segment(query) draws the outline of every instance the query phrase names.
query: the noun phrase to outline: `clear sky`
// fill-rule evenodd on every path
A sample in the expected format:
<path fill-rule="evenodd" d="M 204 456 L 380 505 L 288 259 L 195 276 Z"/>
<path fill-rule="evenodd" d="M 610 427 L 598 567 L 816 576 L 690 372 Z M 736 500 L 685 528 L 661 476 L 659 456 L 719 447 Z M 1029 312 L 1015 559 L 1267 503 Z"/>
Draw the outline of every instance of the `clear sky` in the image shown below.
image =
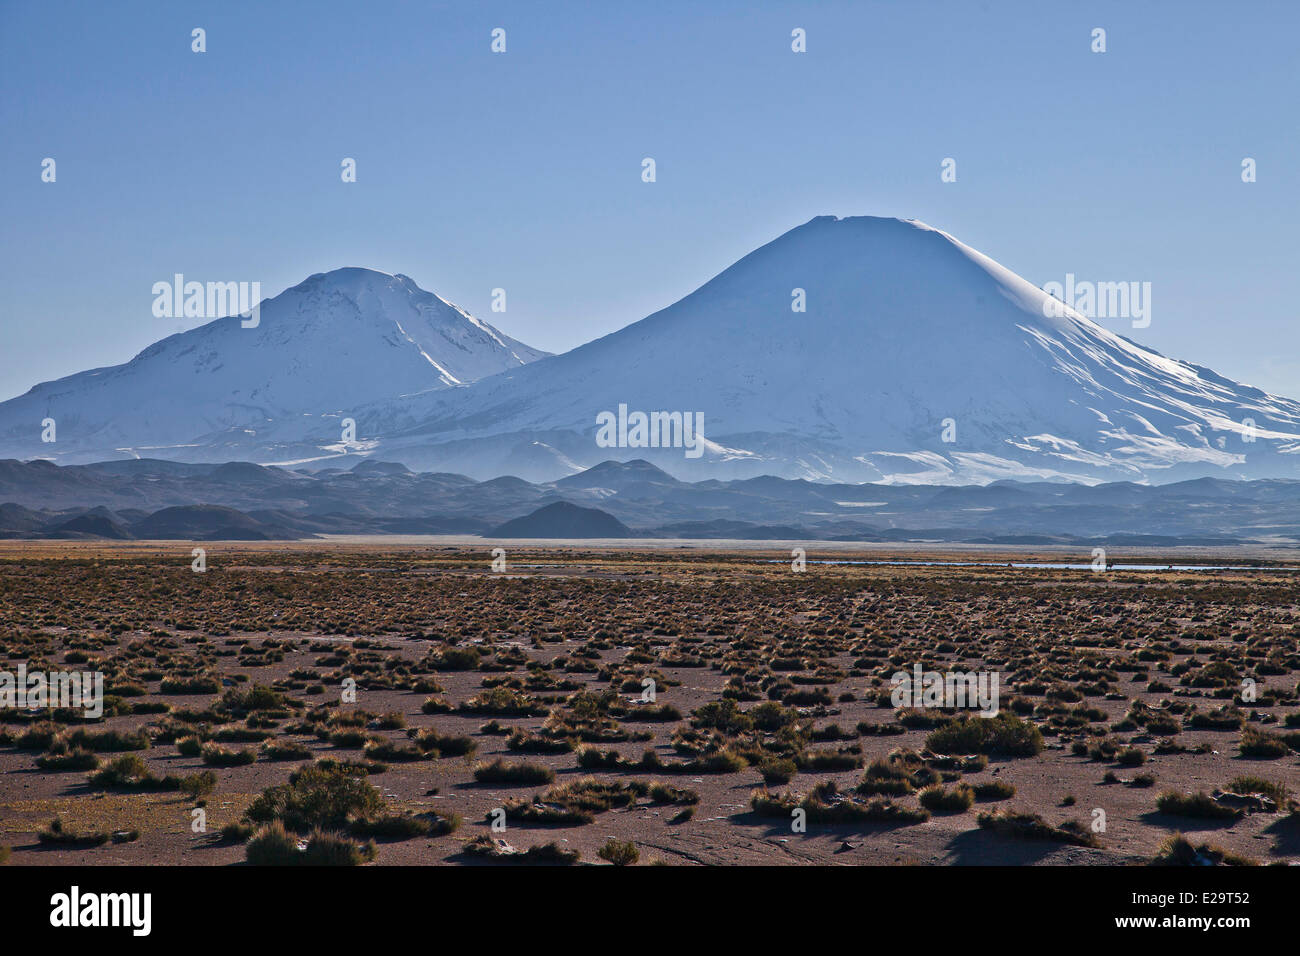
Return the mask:
<path fill-rule="evenodd" d="M 1103 321 L 1142 343 L 1278 393 L 1300 399 L 1300 120 L 1300 4 L 1292 2 L 855 2 L 389 2 L 82 2 L 0 0 L 0 400 L 80 369 L 119 363 L 185 323 L 153 317 L 151 285 L 180 271 L 192 280 L 258 280 L 270 296 L 316 272 L 352 264 L 403 274 L 534 346 L 560 352 L 630 323 L 680 298 L 754 248 L 818 214 L 921 218 L 1039 284 L 1065 279 L 1152 282 L 1151 327 Z M 490 312 L 494 287 L 507 289 L 507 313 Z M 357 183 L 341 182 L 342 158 L 356 158 Z M 1241 182 L 1242 158 L 1256 159 L 1258 182 Z M 207 53 L 191 52 L 192 28 L 206 29 Z M 957 160 L 957 182 L 941 183 L 940 162 Z M 642 158 L 656 159 L 657 182 L 641 182 Z M 491 30 L 506 29 L 506 53 L 491 52 Z M 791 52 L 792 29 L 806 30 L 807 53 Z M 41 182 L 43 158 L 56 159 L 57 182 Z M 1093 28 L 1106 29 L 1106 53 L 1091 52 Z"/>

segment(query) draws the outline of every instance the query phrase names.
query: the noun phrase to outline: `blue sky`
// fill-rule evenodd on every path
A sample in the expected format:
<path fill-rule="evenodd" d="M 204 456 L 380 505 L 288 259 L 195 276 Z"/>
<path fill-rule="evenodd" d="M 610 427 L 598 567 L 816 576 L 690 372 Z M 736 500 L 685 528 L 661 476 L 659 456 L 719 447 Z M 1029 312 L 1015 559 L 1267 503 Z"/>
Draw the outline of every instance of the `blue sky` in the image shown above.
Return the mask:
<path fill-rule="evenodd" d="M 626 325 L 680 298 L 754 248 L 818 214 L 922 218 L 1041 285 L 1073 273 L 1082 280 L 1152 282 L 1152 325 L 1136 331 L 1124 320 L 1102 322 L 1147 345 L 1279 393 L 1300 398 L 1300 313 L 1293 286 L 1300 269 L 1300 130 L 1295 105 L 1300 99 L 1300 4 L 1047 2 L 730 3 L 130 2 L 107 4 L 0 0 L 0 400 L 47 379 L 125 360 L 182 324 L 152 316 L 152 284 L 180 272 L 199 280 L 259 280 L 267 296 L 328 269 L 354 264 L 403 274 L 532 345 L 559 352 Z M 357 159 L 358 182 L 340 182 L 342 158 Z M 1107 29 L 1107 53 L 1090 52 L 1092 28 Z M 489 311 L 494 287 L 507 289 L 508 312 Z M 957 183 L 939 181 L 944 157 L 957 159 Z M 207 53 L 190 52 L 192 28 L 206 29 Z M 793 28 L 806 29 L 808 53 L 791 53 Z M 507 53 L 492 54 L 490 31 L 506 29 Z M 657 183 L 640 181 L 644 156 L 657 160 Z M 1241 182 L 1241 160 L 1257 160 L 1258 182 Z M 57 160 L 57 182 L 40 182 L 43 158 Z"/>

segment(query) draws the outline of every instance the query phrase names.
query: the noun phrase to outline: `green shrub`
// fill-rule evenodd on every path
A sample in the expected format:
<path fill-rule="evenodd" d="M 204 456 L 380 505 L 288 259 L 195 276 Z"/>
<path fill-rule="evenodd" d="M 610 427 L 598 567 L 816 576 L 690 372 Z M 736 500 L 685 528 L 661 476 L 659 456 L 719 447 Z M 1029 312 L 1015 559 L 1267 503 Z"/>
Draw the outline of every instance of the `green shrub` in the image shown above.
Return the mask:
<path fill-rule="evenodd" d="M 365 780 L 363 769 L 338 765 L 323 765 L 318 763 L 299 768 L 291 775 L 289 783 L 267 789 L 250 804 L 246 815 L 255 823 L 281 822 L 287 830 L 300 834 L 319 829 L 344 830 L 354 818 L 369 818 L 379 815 L 385 808 L 385 802 L 378 789 Z"/>
<path fill-rule="evenodd" d="M 769 757 L 760 762 L 757 768 L 763 779 L 765 784 L 787 784 L 793 779 L 799 769 L 794 761 L 782 758 Z"/>
<path fill-rule="evenodd" d="M 216 774 L 210 770 L 207 770 L 180 778 L 179 789 L 195 800 L 205 797 L 215 790 L 217 782 Z"/>
<path fill-rule="evenodd" d="M 611 838 L 596 852 L 599 857 L 616 866 L 625 866 L 635 864 L 638 860 L 640 855 L 635 845 L 631 842 L 620 841 Z"/>

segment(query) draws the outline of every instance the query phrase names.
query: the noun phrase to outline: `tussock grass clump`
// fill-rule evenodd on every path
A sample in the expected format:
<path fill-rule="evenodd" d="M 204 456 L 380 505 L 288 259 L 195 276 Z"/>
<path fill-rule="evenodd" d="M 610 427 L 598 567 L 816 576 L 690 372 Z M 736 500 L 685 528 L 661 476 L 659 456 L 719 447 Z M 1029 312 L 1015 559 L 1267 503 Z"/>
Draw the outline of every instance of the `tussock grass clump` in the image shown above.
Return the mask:
<path fill-rule="evenodd" d="M 649 789 L 641 783 L 620 784 L 602 782 L 590 776 L 548 789 L 530 800 L 512 800 L 503 805 L 507 818 L 519 822 L 542 826 L 560 826 L 581 825 L 593 822 L 595 814 L 618 808 L 630 806 Z"/>
<path fill-rule="evenodd" d="M 554 782 L 555 774 L 552 769 L 543 765 L 524 762 L 511 764 L 499 757 L 490 763 L 484 762 L 475 765 L 473 772 L 476 781 L 480 783 L 498 783 L 514 785 L 524 785 Z"/>
<path fill-rule="evenodd" d="M 927 766 L 924 758 L 914 751 L 906 749 L 894 749 L 886 757 L 874 759 L 868 766 L 863 778 L 856 788 L 856 792 L 861 795 L 903 796 L 914 791 L 940 782 L 940 775 L 933 769 Z"/>
<path fill-rule="evenodd" d="M 793 793 L 771 794 L 766 789 L 752 791 L 751 808 L 760 816 L 790 819 L 794 809 L 803 809 L 809 823 L 839 824 L 865 822 L 904 824 L 919 823 L 929 819 L 930 813 L 924 810 L 911 810 L 886 799 L 877 798 L 867 801 L 858 799 L 852 795 L 840 793 L 833 781 L 817 785 L 806 796 Z"/>
<path fill-rule="evenodd" d="M 39 832 L 37 836 L 39 843 L 43 845 L 69 847 L 88 847 L 101 846 L 109 841 L 109 834 L 102 832 L 93 832 L 79 833 L 65 829 L 61 819 L 56 817 L 47 827 Z"/>
<path fill-rule="evenodd" d="M 247 765 L 252 763 L 256 760 L 257 752 L 250 748 L 229 748 L 213 743 L 202 745 L 200 756 L 203 762 L 210 766 L 227 767 Z"/>
<path fill-rule="evenodd" d="M 520 799 L 508 801 L 503 806 L 507 819 L 514 823 L 543 827 L 553 826 L 558 827 L 587 825 L 595 820 L 595 814 L 591 811 L 579 807 L 543 803 L 540 796 L 536 796 L 531 800 Z M 492 820 L 493 814 L 489 813 L 485 819 Z"/>
<path fill-rule="evenodd" d="M 925 743 L 927 749 L 937 754 L 970 754 L 979 753 L 1012 757 L 1036 756 L 1045 748 L 1042 734 L 1034 723 L 1004 711 L 991 718 L 965 715 L 950 721 L 927 736 Z"/>
<path fill-rule="evenodd" d="M 304 760 L 311 759 L 312 751 L 305 744 L 295 741 L 269 740 L 262 745 L 262 754 L 267 760 L 276 761 Z"/>
<path fill-rule="evenodd" d="M 398 841 L 421 837 L 442 836 L 455 831 L 461 824 L 460 816 L 454 814 L 445 817 L 432 813 L 418 814 L 388 814 L 369 819 L 354 820 L 348 829 L 353 836 Z"/>
<path fill-rule="evenodd" d="M 430 754 L 414 744 L 403 744 L 387 740 L 372 740 L 365 744 L 363 751 L 366 758 L 376 760 L 396 763 L 407 762 L 416 762 L 432 758 Z"/>
<path fill-rule="evenodd" d="M 272 688 L 259 684 L 253 683 L 246 687 L 228 688 L 214 704 L 214 709 L 233 717 L 246 717 L 256 712 L 274 712 L 287 714 L 290 710 L 302 707 L 299 703 Z"/>
<path fill-rule="evenodd" d="M 301 842 L 277 820 L 260 829 L 248 842 L 246 848 L 246 859 L 249 864 L 257 866 L 356 866 L 372 861 L 377 853 L 373 842 L 361 845 L 348 838 L 332 833 L 313 831 L 308 839 Z"/>
<path fill-rule="evenodd" d="M 1233 793 L 1245 795 L 1261 794 L 1271 798 L 1279 809 L 1287 807 L 1289 803 L 1289 790 L 1284 784 L 1276 783 L 1254 776 L 1244 775 L 1237 777 L 1229 783 L 1226 789 Z"/>
<path fill-rule="evenodd" d="M 975 800 L 975 790 L 968 785 L 959 784 L 950 790 L 938 785 L 928 787 L 920 792 L 918 799 L 921 805 L 932 812 L 961 813 L 971 808 Z"/>
<path fill-rule="evenodd" d="M 243 843 L 250 839 L 257 831 L 256 827 L 241 821 L 234 821 L 222 827 L 218 835 L 218 842 L 227 843 Z"/>
<path fill-rule="evenodd" d="M 602 751 L 590 746 L 580 746 L 577 750 L 577 763 L 580 768 L 590 770 L 609 770 L 661 774 L 725 774 L 739 772 L 749 765 L 744 756 L 729 749 L 723 749 L 687 760 L 664 763 L 653 750 L 646 750 L 640 759 L 635 761 L 624 758 L 615 750 Z"/>
<path fill-rule="evenodd" d="M 988 758 L 984 753 L 964 756 L 947 755 L 941 756 L 930 756 L 926 758 L 926 765 L 939 771 L 957 771 L 963 773 L 976 773 L 986 769 L 988 765 Z"/>
<path fill-rule="evenodd" d="M 683 715 L 677 708 L 669 704 L 639 705 L 620 708 L 614 711 L 621 720 L 632 723 L 637 722 L 650 722 L 657 723 L 676 722 L 681 720 Z"/>
<path fill-rule="evenodd" d="M 70 747 L 63 741 L 56 741 L 55 746 L 48 752 L 37 759 L 36 764 L 40 769 L 52 771 L 89 771 L 98 768 L 100 758 L 94 752 L 78 747 Z"/>
<path fill-rule="evenodd" d="M 544 795 L 544 800 L 571 806 L 577 806 L 596 812 L 630 806 L 650 789 L 645 784 L 634 782 L 623 784 L 604 782 L 592 777 L 586 777 L 549 789 Z"/>
<path fill-rule="evenodd" d="M 308 840 L 302 854 L 301 865 L 312 866 L 359 866 L 373 861 L 377 855 L 377 850 L 373 841 L 361 844 L 338 834 L 315 832 Z"/>
<path fill-rule="evenodd" d="M 663 805 L 693 805 L 698 803 L 700 799 L 699 794 L 693 790 L 677 788 L 657 781 L 650 784 L 648 792 L 652 803 Z"/>
<path fill-rule="evenodd" d="M 1119 751 L 1115 756 L 1115 762 L 1121 766 L 1130 767 L 1142 766 L 1146 762 L 1146 757 L 1144 752 L 1138 748 L 1130 746 Z"/>
<path fill-rule="evenodd" d="M 847 750 L 806 750 L 795 756 L 794 761 L 800 770 L 806 772 L 834 772 L 851 770 L 859 768 L 863 765 L 864 759 L 861 754 Z"/>
<path fill-rule="evenodd" d="M 549 708 L 525 694 L 507 687 L 495 687 L 483 691 L 474 697 L 461 703 L 458 708 L 461 712 L 494 716 L 524 717 L 529 716 L 543 716 Z"/>
<path fill-rule="evenodd" d="M 1186 722 L 1189 727 L 1196 729 L 1219 730 L 1238 730 L 1244 725 L 1245 717 L 1238 709 L 1229 705 L 1225 705 L 1212 711 L 1206 712 L 1194 712 L 1188 717 Z"/>
<path fill-rule="evenodd" d="M 570 752 L 574 749 L 573 740 L 567 737 L 555 737 L 537 733 L 533 733 L 522 729 L 518 729 L 511 733 L 507 742 L 507 748 L 514 752 L 540 754 L 552 754 Z"/>
<path fill-rule="evenodd" d="M 1081 824 L 1071 820 L 1059 827 L 1048 824 L 1038 814 L 1018 813 L 1004 811 L 997 813 L 981 813 L 976 820 L 980 827 L 1003 836 L 1015 839 L 1050 841 L 1095 848 L 1100 846 L 1098 840 Z"/>
<path fill-rule="evenodd" d="M 389 712 L 382 715 L 371 722 L 371 726 L 375 729 L 380 730 L 398 730 L 405 729 L 407 724 L 405 716 L 398 712 Z"/>
<path fill-rule="evenodd" d="M 14 738 L 12 746 L 20 750 L 48 750 L 54 746 L 62 731 L 62 726 L 49 722 L 40 722 L 32 725 Z"/>
<path fill-rule="evenodd" d="M 1286 756 L 1290 751 L 1286 741 L 1281 737 L 1253 727 L 1245 727 L 1242 732 L 1238 745 L 1239 754 L 1243 757 L 1257 759 L 1278 759 Z"/>
<path fill-rule="evenodd" d="M 170 675 L 163 678 L 160 685 L 160 693 L 168 695 L 183 695 L 214 694 L 220 692 L 221 686 L 218 678 L 206 675 L 191 676 L 181 675 Z"/>
<path fill-rule="evenodd" d="M 426 658 L 426 662 L 432 670 L 444 672 L 467 671 L 478 669 L 480 663 L 481 655 L 479 648 L 470 647 L 448 647 L 439 652 Z"/>
<path fill-rule="evenodd" d="M 574 865 L 580 858 L 580 851 L 564 849 L 554 842 L 532 847 L 521 852 L 503 840 L 496 840 L 486 835 L 480 835 L 465 845 L 463 853 L 480 859 L 505 863 L 530 865 Z"/>
<path fill-rule="evenodd" d="M 327 738 L 330 744 L 339 749 L 361 749 L 374 740 L 369 732 L 359 728 L 345 728 L 328 733 Z"/>
<path fill-rule="evenodd" d="M 1003 781 L 991 781 L 973 785 L 975 799 L 979 802 L 990 802 L 1008 799 L 1015 795 L 1016 789 L 1014 785 Z"/>
<path fill-rule="evenodd" d="M 1239 808 L 1226 806 L 1215 801 L 1213 797 L 1203 792 L 1192 794 L 1182 794 L 1168 790 L 1157 798 L 1156 805 L 1159 812 L 1171 815 L 1195 818 L 1227 820 L 1240 818 L 1245 812 Z"/>
<path fill-rule="evenodd" d="M 123 754 L 111 760 L 89 776 L 88 784 L 91 789 L 122 789 L 148 791 L 175 790 L 179 789 L 179 779 L 174 777 L 159 778 L 150 771 L 145 761 L 137 754 Z"/>
<path fill-rule="evenodd" d="M 151 743 L 149 735 L 145 731 L 129 732 L 117 730 L 92 731 L 78 729 L 65 734 L 62 739 L 71 747 L 98 752 L 125 752 L 149 749 Z"/>
<path fill-rule="evenodd" d="M 1235 866 L 1253 866 L 1258 865 L 1255 861 L 1229 852 L 1206 843 L 1196 847 L 1180 833 L 1174 833 L 1162 844 L 1154 858 L 1149 863 L 1154 866 L 1201 866 L 1212 865 Z"/>
<path fill-rule="evenodd" d="M 433 729 L 420 731 L 414 738 L 415 745 L 434 758 L 471 757 L 477 752 L 477 745 L 471 737 L 463 735 L 444 735 Z"/>
<path fill-rule="evenodd" d="M 260 743 L 274 736 L 273 732 L 265 729 L 249 727 L 244 725 L 235 724 L 217 729 L 211 735 L 211 740 L 223 743 L 246 743 L 253 742 Z"/>

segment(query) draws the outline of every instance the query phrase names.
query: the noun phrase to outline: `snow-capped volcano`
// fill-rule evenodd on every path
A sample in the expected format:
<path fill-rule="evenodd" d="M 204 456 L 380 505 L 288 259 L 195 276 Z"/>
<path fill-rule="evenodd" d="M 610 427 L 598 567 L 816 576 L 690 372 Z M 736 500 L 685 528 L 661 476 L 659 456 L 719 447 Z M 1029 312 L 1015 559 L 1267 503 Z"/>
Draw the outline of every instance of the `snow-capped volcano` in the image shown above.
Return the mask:
<path fill-rule="evenodd" d="M 364 408 L 357 417 L 363 433 L 381 435 L 379 456 L 480 477 L 508 473 L 543 481 L 607 459 L 648 459 L 684 480 L 766 474 L 851 481 L 984 482 L 1004 477 L 1167 481 L 1204 474 L 1296 476 L 1300 443 L 1300 404 L 1224 378 L 1205 368 L 1169 359 L 1095 324 L 1073 310 L 1044 308 L 1047 293 L 949 235 L 914 220 L 818 217 L 760 248 L 675 304 L 627 328 L 563 354 L 459 388 Z M 601 447 L 600 414 L 631 411 L 702 413 L 705 451 L 696 459 L 679 448 Z"/>
<path fill-rule="evenodd" d="M 24 395 L 0 405 L 0 453 L 16 457 L 45 457 L 67 463 L 138 455 L 189 460 L 273 459 L 281 455 L 322 456 L 330 445 L 342 450 L 342 421 L 362 405 L 459 385 L 527 363 L 547 354 L 516 341 L 459 308 L 418 287 L 410 278 L 358 268 L 346 268 L 315 275 L 261 304 L 257 327 L 246 327 L 237 316 L 222 318 L 156 342 L 124 365 L 87 371 L 36 386 Z M 54 443 L 41 442 L 42 420 L 54 419 Z"/>
<path fill-rule="evenodd" d="M 506 475 L 547 482 L 608 460 L 648 460 L 681 480 L 774 476 L 853 482 L 986 483 L 1000 478 L 1165 481 L 1203 476 L 1300 477 L 1300 404 L 1224 378 L 1204 367 L 1168 359 L 1054 303 L 1045 292 L 955 238 L 920 222 L 868 217 L 818 217 L 763 246 L 671 306 L 604 338 L 546 359 L 401 277 L 352 268 L 315 276 L 262 305 L 260 327 L 248 330 L 232 317 L 162 340 L 125 365 L 73 375 L 0 405 L 0 457 L 51 457 L 63 463 L 137 455 L 195 461 L 307 462 L 352 453 L 483 479 Z M 651 418 L 674 447 L 651 446 L 636 416 Z M 40 443 L 41 421 L 57 421 L 57 443 Z M 343 419 L 355 419 L 355 439 L 341 438 Z"/>

